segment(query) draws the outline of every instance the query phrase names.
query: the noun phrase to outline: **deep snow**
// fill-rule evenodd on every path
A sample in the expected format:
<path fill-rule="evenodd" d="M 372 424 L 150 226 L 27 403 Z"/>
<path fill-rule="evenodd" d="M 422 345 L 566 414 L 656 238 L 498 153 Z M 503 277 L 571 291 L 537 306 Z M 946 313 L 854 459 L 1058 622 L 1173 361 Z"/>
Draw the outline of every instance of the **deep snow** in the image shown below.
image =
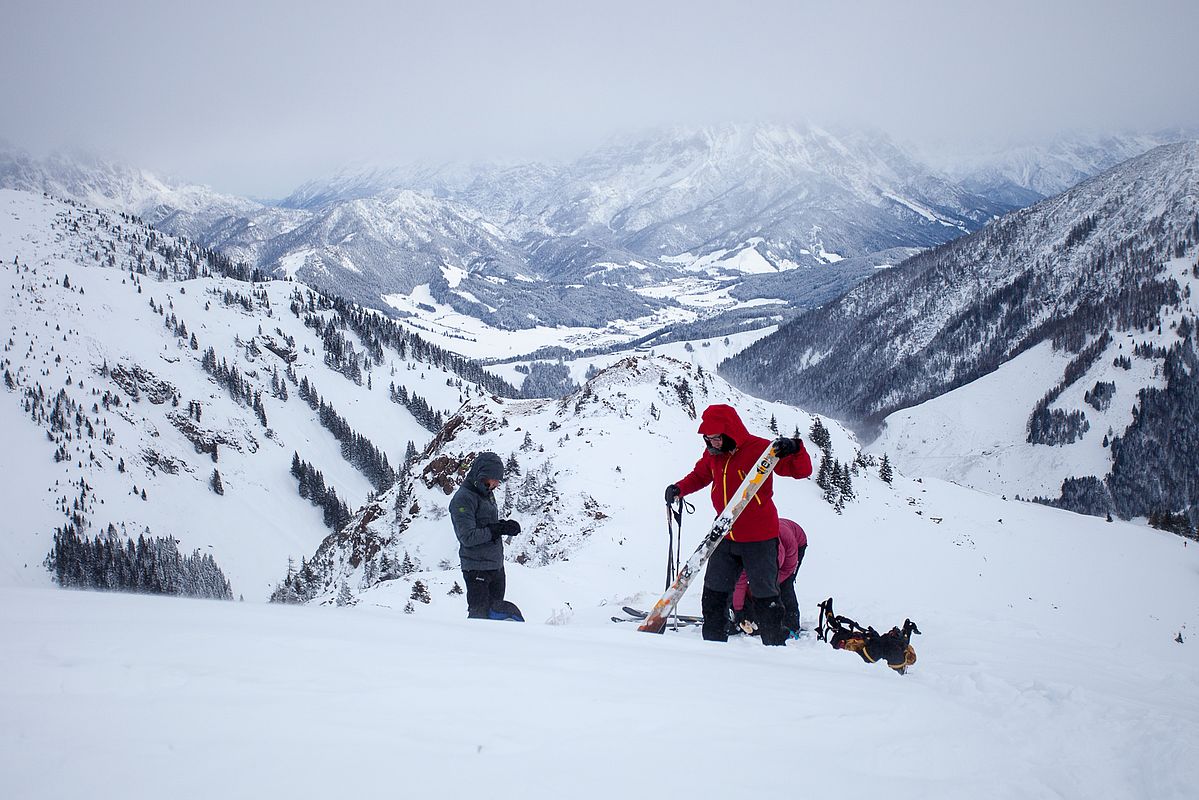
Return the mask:
<path fill-rule="evenodd" d="M 417 488 L 423 510 L 397 541 L 427 565 L 419 573 L 358 592 L 355 606 L 282 607 L 53 590 L 35 560 L 45 553 L 55 498 L 40 500 L 58 470 L 43 432 L 20 415 L 15 397 L 4 393 L 6 522 L 0 560 L 0 794 L 6 797 L 410 796 L 583 797 L 797 793 L 819 798 L 1185 798 L 1199 785 L 1199 650 L 1199 551 L 1181 538 L 1131 523 L 1102 521 L 903 473 L 889 487 L 868 467 L 854 481 L 859 497 L 838 516 L 811 482 L 777 481 L 779 511 L 805 525 L 811 542 L 797 585 L 806 624 L 813 625 L 816 603 L 832 595 L 839 612 L 881 629 L 913 618 L 925 633 L 913 640 L 920 660 L 904 677 L 808 638 L 771 650 L 749 640 L 704 644 L 694 629 L 654 637 L 608 619 L 623 603 L 647 607 L 661 590 L 665 543 L 660 492 L 700 455 L 695 425 L 673 387 L 687 375 L 697 404 L 732 401 L 761 435 L 774 414 L 783 433 L 808 430 L 812 417 L 801 410 L 747 398 L 710 374 L 658 354 L 619 365 L 595 381 L 587 402 L 471 400 L 511 421 L 509 427 L 463 432 L 446 446 L 462 455 L 488 446 L 556 476 L 562 507 L 517 515 L 527 523 L 578 513 L 590 495 L 604 514 L 567 536 L 567 559 L 542 566 L 508 564 L 509 594 L 524 610 L 529 623 L 469 623 L 461 597 L 447 594 L 457 570 L 433 567 L 455 551 L 438 488 Z M 203 392 L 228 426 L 242 413 L 189 367 L 140 294 L 118 272 L 75 265 L 29 226 L 38 202 L 13 212 L 24 217 L 0 257 L 8 265 L 12 247 L 38 247 L 21 261 L 49 270 L 34 299 L 14 288 L 28 275 L 6 272 L 5 322 L 15 365 L 35 334 L 63 348 L 68 366 L 56 365 L 39 344 L 25 374 L 57 387 L 73 362 L 92 386 L 84 361 L 132 354 L 185 388 L 185 399 Z M 121 500 L 124 478 L 110 490 L 111 510 L 213 536 L 236 583 L 284 573 L 287 543 L 247 528 L 275 514 L 292 521 L 309 512 L 285 477 L 290 447 L 275 457 L 221 456 L 220 467 L 256 493 L 215 498 L 194 476 L 144 476 L 157 503 Z M 146 280 L 146 294 L 171 298 L 205 344 L 254 335 L 256 317 L 201 312 L 208 281 L 188 282 L 187 291 Z M 412 422 L 385 400 L 374 390 L 343 386 L 336 404 L 357 428 L 382 416 L 399 434 L 384 446 L 399 447 Z M 36 322 L 84 301 L 54 287 L 64 265 L 107 317 L 70 321 L 70 348 Z M 281 438 L 337 452 L 296 398 L 267 408 Z M 319 342 L 286 314 L 287 287 L 269 286 L 278 322 L 315 350 L 298 367 L 313 370 L 322 393 L 337 391 L 333 376 L 319 371 Z M 173 436 L 145 401 L 136 408 L 163 432 L 120 428 L 119 446 Z M 714 512 L 701 492 L 683 533 L 689 550 Z M 431 586 L 433 601 L 404 614 L 416 578 Z M 852 458 L 856 442 L 831 423 L 837 457 Z M 682 602 L 686 613 L 698 608 L 697 587 Z M 526 431 L 537 436 L 532 450 L 518 449 Z M 170 452 L 187 457 L 187 442 L 173 442 Z M 312 548 L 320 527 L 302 530 Z M 136 315 L 151 315 L 152 336 Z"/>

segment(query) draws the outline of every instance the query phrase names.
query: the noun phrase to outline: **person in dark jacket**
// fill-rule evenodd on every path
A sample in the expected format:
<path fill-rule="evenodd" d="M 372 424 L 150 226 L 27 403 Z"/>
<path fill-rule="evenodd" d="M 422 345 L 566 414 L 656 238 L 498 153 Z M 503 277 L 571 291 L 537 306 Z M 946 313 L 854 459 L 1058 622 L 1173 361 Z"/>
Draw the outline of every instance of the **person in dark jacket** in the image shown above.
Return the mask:
<path fill-rule="evenodd" d="M 773 473 L 764 483 L 709 558 L 701 601 L 703 620 L 702 634 L 705 640 L 727 641 L 727 608 L 738 577 L 745 570 L 763 645 L 784 645 L 787 638 L 782 625 L 784 610 L 779 598 L 778 573 L 779 517 L 773 501 L 773 474 L 800 479 L 812 475 L 812 463 L 801 439 L 783 437 L 774 441 L 775 451 L 780 459 Z M 666 503 L 711 485 L 711 500 L 717 513 L 724 510 L 771 441 L 750 434 L 734 409 L 727 405 L 711 405 L 703 412 L 699 433 L 704 437 L 705 451 L 690 473 L 665 489 Z"/>
<path fill-rule="evenodd" d="M 513 520 L 501 520 L 493 492 L 504 478 L 503 460 L 495 453 L 483 452 L 475 458 L 462 484 L 450 501 L 449 508 L 455 533 L 459 541 L 460 564 L 465 582 L 469 618 L 494 619 L 519 618 L 519 612 L 512 616 L 513 605 L 505 601 L 506 578 L 504 568 L 502 536 L 511 536 L 520 532 L 520 524 Z"/>

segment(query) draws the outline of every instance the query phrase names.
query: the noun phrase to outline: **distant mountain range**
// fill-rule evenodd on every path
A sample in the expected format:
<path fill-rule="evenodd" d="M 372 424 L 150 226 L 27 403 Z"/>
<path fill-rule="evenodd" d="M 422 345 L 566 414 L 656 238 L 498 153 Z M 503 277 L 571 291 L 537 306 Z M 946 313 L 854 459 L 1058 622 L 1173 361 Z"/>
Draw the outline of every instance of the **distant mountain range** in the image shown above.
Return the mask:
<path fill-rule="evenodd" d="M 84 158 L 58 157 L 42 160 L 0 153 L 0 187 L 41 191 L 135 214 L 164 231 L 182 235 L 275 274 L 288 274 L 375 307 L 387 308 L 385 297 L 426 285 L 434 299 L 500 327 L 519 328 L 541 324 L 599 326 L 611 319 L 643 316 L 673 302 L 636 291 L 690 274 L 727 279 L 741 297 L 773 297 L 794 302 L 826 301 L 858 282 L 878 265 L 894 263 L 896 248 L 926 248 L 952 240 L 1023 204 L 1066 175 L 1091 174 L 1128 153 L 1153 145 L 1153 137 L 1112 137 L 1093 144 L 999 153 L 950 175 L 931 167 L 880 133 L 798 126 L 729 126 L 671 131 L 619 141 L 566 164 L 479 165 L 355 170 L 306 184 L 274 206 Z"/>
<path fill-rule="evenodd" d="M 1040 344 L 1068 354 L 1069 365 L 1049 377 L 1024 376 L 1040 399 L 1022 411 L 1018 439 L 1053 449 L 1087 438 L 1104 438 L 1102 460 L 1086 460 L 1085 484 L 1068 484 L 1058 501 L 1075 510 L 1128 515 L 1185 511 L 1199 507 L 1199 459 L 1199 360 L 1196 337 L 1199 284 L 1199 141 L 1161 146 L 1033 206 L 1007 215 L 977 232 L 921 254 L 871 278 L 828 305 L 802 315 L 721 365 L 721 374 L 753 394 L 823 412 L 871 430 L 891 415 L 982 379 Z M 1113 395 L 1134 403 L 1131 416 L 1120 414 L 1094 429 L 1087 417 L 1107 410 Z M 972 452 L 970 430 L 953 437 L 962 453 Z M 1124 371 L 1116 382 L 1109 375 L 1113 362 Z M 1149 372 L 1132 367 L 1144 359 L 1153 363 Z M 959 418 L 942 403 L 939 407 L 945 419 Z"/>

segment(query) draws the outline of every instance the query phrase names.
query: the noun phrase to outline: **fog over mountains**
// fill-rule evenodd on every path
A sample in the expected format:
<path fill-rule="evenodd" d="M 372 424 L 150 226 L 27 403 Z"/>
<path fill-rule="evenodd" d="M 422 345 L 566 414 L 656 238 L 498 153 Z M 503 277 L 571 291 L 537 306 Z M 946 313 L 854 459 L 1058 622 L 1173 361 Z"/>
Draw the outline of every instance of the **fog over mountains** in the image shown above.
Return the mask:
<path fill-rule="evenodd" d="M 310 181 L 274 206 L 156 177 L 138 169 L 65 156 L 38 161 L 19 154 L 0 155 L 0 187 L 41 191 L 135 214 L 164 231 L 177 233 L 273 274 L 288 274 L 376 307 L 386 307 L 385 296 L 427 285 L 434 299 L 505 329 L 561 324 L 599 326 L 612 319 L 640 317 L 672 302 L 635 291 L 689 274 L 728 279 L 742 298 L 772 297 L 811 306 L 835 296 L 883 264 L 893 264 L 909 253 L 893 249 L 931 247 L 978 229 L 990 219 L 1158 142 L 1154 137 L 1111 137 L 1001 153 L 955 165 L 955 173 L 936 169 L 877 131 L 826 130 L 812 126 L 730 125 L 703 129 L 678 129 L 620 140 L 568 163 L 350 169 L 328 179 Z"/>

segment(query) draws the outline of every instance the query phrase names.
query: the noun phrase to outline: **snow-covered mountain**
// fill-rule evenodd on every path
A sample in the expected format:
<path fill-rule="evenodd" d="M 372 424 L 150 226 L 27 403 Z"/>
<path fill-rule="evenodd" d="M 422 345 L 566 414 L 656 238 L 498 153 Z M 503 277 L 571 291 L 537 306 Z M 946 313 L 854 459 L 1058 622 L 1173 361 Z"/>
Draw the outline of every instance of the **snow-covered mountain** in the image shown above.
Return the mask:
<path fill-rule="evenodd" d="M 995 148 L 954 157 L 952 151 L 930 152 L 927 157 L 965 188 L 998 202 L 1023 207 L 1065 191 L 1089 178 L 1156 147 L 1199 137 L 1199 131 L 1178 130 L 1158 133 L 1097 135 L 1093 134 L 1061 135 L 1046 143 L 1024 144 Z"/>
<path fill-rule="evenodd" d="M 1008 153 L 1002 157 L 1043 164 L 1016 176 L 994 156 L 961 169 L 956 183 L 880 133 L 801 126 L 732 125 L 700 129 L 679 129 L 623 139 L 568 163 L 447 165 L 352 169 L 305 185 L 275 207 L 88 159 L 61 157 L 41 161 L 9 154 L 0 162 L 0 186 L 48 193 L 138 215 L 164 231 L 182 235 L 273 274 L 287 275 L 386 310 L 386 297 L 426 286 L 436 301 L 495 326 L 580 325 L 600 327 L 607 321 L 645 316 L 671 304 L 672 292 L 642 291 L 672 284 L 681 272 L 756 284 L 745 296 L 822 301 L 858 283 L 871 267 L 889 263 L 891 249 L 931 247 L 976 229 L 993 216 L 1028 201 L 1033 195 L 1010 196 L 1007 186 L 977 177 L 987 168 L 1043 188 L 1042 172 L 1073 176 L 1149 142 L 1130 138 L 1074 146 L 1069 155 Z M 795 279 L 816 289 L 788 290 L 789 281 L 754 281 L 800 267 L 808 270 Z M 1074 171 L 1042 166 L 1053 157 Z M 859 258 L 865 271 L 839 262 Z"/>
<path fill-rule="evenodd" d="M 281 592 L 302 591 L 316 603 L 352 605 L 351 618 L 398 620 L 386 635 L 445 649 L 431 668 L 448 687 L 472 657 L 453 653 L 483 646 L 496 670 L 518 669 L 522 715 L 570 713 L 575 725 L 603 732 L 607 725 L 566 699 L 582 692 L 601 705 L 620 701 L 618 732 L 595 743 L 599 752 L 628 752 L 627 727 L 648 725 L 661 708 L 668 731 L 665 757 L 682 759 L 707 736 L 708 704 L 679 703 L 678 696 L 703 695 L 731 671 L 753 669 L 783 704 L 746 711 L 739 719 L 789 754 L 820 741 L 833 748 L 819 765 L 856 761 L 865 746 L 886 764 L 892 757 L 880 731 L 912 730 L 906 712 L 891 712 L 895 690 L 879 684 L 886 671 L 832 650 L 809 635 L 772 654 L 752 639 L 706 645 L 693 627 L 654 638 L 608 618 L 626 604 L 647 608 L 661 592 L 665 551 L 660 488 L 688 470 L 701 448 L 693 415 L 709 402 L 732 402 L 756 431 L 808 429 L 812 414 L 744 396 L 715 375 L 669 358 L 635 356 L 612 365 L 562 401 L 504 401 L 482 396 L 466 404 L 393 490 L 360 510 L 347 529 L 329 537 Z M 942 718 L 915 735 L 930 757 L 909 796 L 1024 796 L 1041 783 L 1130 797 L 1178 795 L 1191 761 L 1166 755 L 1190 742 L 1177 723 L 1191 719 L 1190 643 L 1197 552 L 1175 536 L 1124 523 L 1103 521 L 901 474 L 886 484 L 876 459 L 854 469 L 854 497 L 839 515 L 811 481 L 775 480 L 775 498 L 783 515 L 803 522 L 811 541 L 798 584 L 805 620 L 812 624 L 814 605 L 832 594 L 842 612 L 869 624 L 897 625 L 907 615 L 921 626 L 911 692 L 929 691 L 920 713 Z M 497 496 L 524 529 L 507 548 L 508 597 L 519 604 L 531 624 L 522 629 L 466 622 L 447 503 L 473 456 L 487 449 L 520 467 Z M 1151 789 L 1119 770 L 1100 787 L 1092 769 L 1096 751 L 1130 759 L 1127 741 L 1160 745 L 1170 766 Z M 702 491 L 683 527 L 687 553 L 713 513 Z M 1021 771 L 968 769 L 977 736 L 987 740 L 985 760 L 1024 764 Z M 833 423 L 831 457 L 852 463 L 857 446 L 851 435 Z M 789 704 L 829 719 L 818 731 L 792 721 Z M 687 661 L 695 670 L 666 691 L 655 677 Z M 843 679 L 875 699 L 839 699 Z M 844 794 L 844 784 L 805 783 L 814 793 Z M 558 744 L 536 750 L 535 763 L 557 759 Z M 697 586 L 684 599 L 684 612 L 698 611 Z M 548 663 L 518 668 L 533 652 L 544 653 Z M 1122 709 L 1131 691 L 1138 699 L 1126 715 Z M 695 721 L 674 729 L 680 714 Z M 929 788 L 928 774 L 947 785 Z M 798 762 L 805 775 L 822 771 Z M 1143 713 L 1150 704 L 1165 716 Z"/>
<path fill-rule="evenodd" d="M 882 629 L 910 617 L 920 625 L 915 668 L 902 678 L 807 636 L 769 650 L 751 639 L 704 644 L 694 628 L 650 637 L 608 619 L 624 603 L 647 607 L 661 589 L 666 548 L 660 491 L 690 468 L 701 449 L 695 418 L 709 402 L 731 402 L 754 431 L 808 434 L 816 417 L 803 409 L 744 396 L 702 364 L 718 344 L 613 359 L 569 396 L 550 400 L 509 400 L 496 378 L 374 316 L 285 280 L 249 284 L 236 264 L 127 218 L 29 193 L 0 191 L 0 316 L 8 329 L 3 356 L 0 563 L 0 689 L 0 770 L 19 796 L 78 796 L 107 781 L 106 767 L 139 753 L 136 774 L 113 775 L 127 797 L 388 792 L 402 773 L 407 790 L 434 795 L 447 791 L 446 777 L 487 782 L 497 796 L 658 794 L 671 790 L 726 719 L 705 699 L 736 675 L 753 674 L 773 702 L 742 705 L 738 718 L 773 771 L 720 770 L 705 781 L 711 791 L 775 790 L 798 775 L 816 796 L 845 796 L 847 774 L 899 797 L 1116 796 L 1186 798 L 1199 776 L 1189 753 L 1199 746 L 1195 644 L 1198 552 L 1179 537 L 1130 522 L 1110 522 L 901 473 L 885 482 L 877 455 L 861 454 L 851 433 L 829 420 L 830 454 L 852 479 L 839 511 L 813 481 L 776 480 L 780 513 L 803 524 L 811 541 L 797 583 L 806 626 L 815 625 L 815 603 L 833 595 L 839 612 Z M 211 554 L 246 604 L 53 591 L 43 565 L 53 529 L 70 521 L 113 551 L 106 534 L 177 538 L 180 552 Z M 486 448 L 519 466 L 499 495 L 525 529 L 508 546 L 508 590 L 529 624 L 466 622 L 446 502 L 470 457 Z M 310 463 L 356 510 L 334 534 L 321 522 Z M 683 526 L 683 547 L 693 548 L 712 512 L 702 492 Z M 256 603 L 277 583 L 315 602 L 297 609 Z M 398 481 L 377 491 L 378 462 L 349 425 L 397 468 Z M 444 416 L 432 440 L 415 394 Z M 661 761 L 629 759 L 647 743 Z M 408 460 L 406 441 L 429 442 Z M 199 751 L 210 769 L 192 774 Z M 410 402 L 392 402 L 393 381 Z"/>
<path fill-rule="evenodd" d="M 393 470 L 402 466 L 409 441 L 423 447 L 434 428 L 472 392 L 516 390 L 382 317 L 365 314 L 291 281 L 248 283 L 242 268 L 184 240 L 159 233 L 128 217 L 34 194 L 0 189 L 0 259 L 7 288 L 0 296 L 5 335 L 0 413 L 9 447 L 4 448 L 3 469 L 12 490 L 0 543 L 7 578 L 40 583 L 54 528 L 71 522 L 84 536 L 102 535 L 112 523 L 121 536 L 175 537 L 185 553 L 199 548 L 224 569 L 236 594 L 264 599 L 287 557 L 302 558 L 328 533 L 328 525 L 389 485 Z M 322 474 L 322 492 L 302 497 L 292 471 L 295 454 Z M 214 493 L 217 474 L 223 495 Z"/>
<path fill-rule="evenodd" d="M 1040 354 L 1018 362 L 1039 378 L 1023 380 L 1022 392 L 1036 395 L 1032 404 L 1020 404 L 1028 429 L 1015 440 L 1051 446 L 1074 441 L 1087 431 L 1086 415 L 1098 412 L 1103 429 L 1092 427 L 1091 439 L 1123 437 L 1104 458 L 1114 472 L 1106 490 L 1088 489 L 1086 502 L 1072 502 L 1071 507 L 1132 515 L 1186 510 L 1199 501 L 1199 488 L 1180 475 L 1178 482 L 1133 480 L 1130 473 L 1144 469 L 1144 457 L 1166 474 L 1189 473 L 1189 439 L 1167 431 L 1176 422 L 1186 430 L 1199 423 L 1192 415 L 1179 422 L 1190 402 L 1187 378 L 1194 366 L 1194 246 L 1199 243 L 1199 142 L 1159 147 L 1051 199 L 1009 215 L 973 235 L 915 257 L 870 280 L 823 309 L 805 315 L 731 360 L 721 371 L 741 385 L 855 421 L 874 421 L 978 380 L 1040 345 Z M 1147 375 L 1138 367 L 1117 381 L 1123 398 L 1109 417 L 1110 390 L 1107 370 L 1116 359 L 1149 358 L 1156 368 Z M 1030 365 L 1043 363 L 1049 347 L 1070 354 L 1055 358 L 1074 365 L 1057 373 Z M 1030 479 L 1034 486 L 1064 478 L 1060 469 Z M 1079 403 L 1066 409 L 1058 398 L 1068 389 Z M 1099 396 L 1083 414 L 1082 393 Z M 1163 389 L 1167 395 L 1137 395 L 1141 388 Z M 1126 411 L 1134 399 L 1137 406 L 1130 419 Z"/>
<path fill-rule="evenodd" d="M 438 300 L 461 312 L 493 324 L 511 328 L 587 324 L 599 328 L 613 319 L 648 315 L 667 304 L 600 280 L 593 285 L 546 282 L 522 247 L 478 211 L 459 202 L 400 187 L 381 187 L 307 209 L 278 207 L 219 194 L 206 188 L 162 180 L 146 172 L 84 157 L 55 157 L 41 161 L 10 153 L 0 161 L 0 187 L 47 193 L 108 209 L 135 214 L 158 229 L 187 238 L 274 275 L 294 277 L 316 287 L 386 311 L 386 297 L 424 287 Z M 580 239 L 559 255 L 560 260 L 581 259 L 590 271 L 603 272 L 616 253 L 592 250 Z"/>
<path fill-rule="evenodd" d="M 741 287 L 730 296 L 815 304 L 841 294 L 902 249 L 931 247 L 976 229 L 993 216 L 1028 202 L 1044 189 L 1084 175 L 1155 141 L 1143 136 L 1059 143 L 1050 148 L 1009 151 L 957 164 L 953 179 L 876 131 L 828 130 L 809 125 L 729 125 L 720 127 L 669 130 L 620 140 L 573 161 L 557 164 L 462 164 L 346 170 L 326 180 L 308 182 L 279 205 L 267 205 L 83 157 L 56 157 L 40 161 L 11 153 L 0 158 L 0 186 L 51 194 L 137 215 L 162 230 L 178 234 L 272 274 L 286 275 L 395 314 L 386 298 L 423 287 L 439 303 L 494 326 L 513 329 L 560 325 L 598 327 L 671 309 L 684 281 L 696 276 Z"/>
<path fill-rule="evenodd" d="M 215 216 L 242 217 L 254 215 L 262 204 L 243 198 L 219 193 L 209 188 L 157 176 L 147 171 L 108 160 L 83 152 L 55 153 L 40 160 L 20 151 L 0 149 L 0 188 L 47 194 L 57 197 L 72 199 L 95 208 L 138 215 L 152 215 L 156 209 L 171 209 L 192 214 L 204 212 Z"/>
<path fill-rule="evenodd" d="M 729 125 L 697 129 L 676 129 L 625 138 L 563 165 L 481 166 L 475 179 L 465 184 L 460 173 L 443 174 L 438 170 L 364 170 L 305 185 L 284 204 L 300 207 L 363 196 L 390 184 L 413 186 L 455 197 L 528 241 L 579 237 L 650 260 L 687 254 L 726 261 L 747 248 L 755 249 L 769 271 L 834 263 L 839 257 L 860 256 L 895 246 L 930 246 L 974 229 L 995 214 L 1012 208 L 969 193 L 935 173 L 879 132 L 831 131 L 812 126 Z M 547 275 L 577 274 L 578 265 L 543 257 L 533 262 Z"/>

